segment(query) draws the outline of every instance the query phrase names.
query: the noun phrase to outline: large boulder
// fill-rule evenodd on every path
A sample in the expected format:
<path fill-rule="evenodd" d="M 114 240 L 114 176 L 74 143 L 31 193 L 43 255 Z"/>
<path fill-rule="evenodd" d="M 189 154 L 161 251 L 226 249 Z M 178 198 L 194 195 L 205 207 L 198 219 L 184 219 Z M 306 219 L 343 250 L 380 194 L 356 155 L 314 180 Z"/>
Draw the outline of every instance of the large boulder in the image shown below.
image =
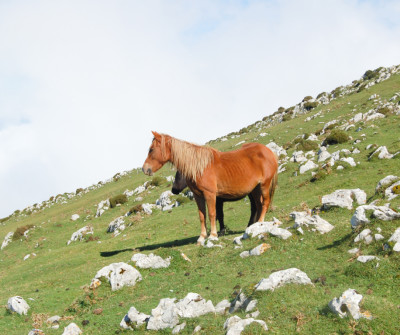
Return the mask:
<path fill-rule="evenodd" d="M 363 297 L 362 295 L 357 293 L 354 289 L 348 289 L 338 298 L 335 297 L 332 301 L 329 302 L 328 306 L 332 312 L 338 315 L 342 318 L 348 315 L 348 312 L 353 318 L 357 320 L 361 318 L 372 319 L 372 317 L 369 312 L 361 312 L 359 305 Z"/>
<path fill-rule="evenodd" d="M 378 192 L 386 188 L 396 182 L 400 179 L 398 176 L 390 175 L 388 175 L 379 181 L 376 187 L 375 191 Z"/>
<path fill-rule="evenodd" d="M 300 174 L 303 174 L 308 171 L 318 168 L 318 165 L 313 162 L 314 161 L 308 160 L 305 164 L 301 165 L 299 170 Z"/>
<path fill-rule="evenodd" d="M 8 299 L 7 308 L 9 311 L 19 313 L 17 314 L 23 315 L 27 315 L 29 308 L 30 308 L 26 301 L 21 297 L 19 296 L 15 296 Z"/>
<path fill-rule="evenodd" d="M 282 147 L 281 147 L 274 142 L 271 142 L 266 145 L 266 146 L 274 152 L 278 157 L 282 155 L 285 156 L 287 156 L 287 154 L 286 150 Z"/>
<path fill-rule="evenodd" d="M 178 314 L 180 317 L 189 318 L 199 317 L 200 316 L 209 313 L 215 313 L 215 308 L 210 300 L 207 301 L 198 294 L 196 293 L 188 293 L 186 297 L 180 300 L 176 303 L 176 307 L 178 310 Z"/>
<path fill-rule="evenodd" d="M 148 255 L 138 253 L 134 255 L 133 255 L 131 259 L 134 263 L 135 262 L 137 267 L 142 268 L 151 268 L 155 269 L 160 268 L 165 268 L 169 267 L 171 261 L 171 257 L 166 257 L 168 258 L 164 259 L 159 256 L 155 255 L 152 252 Z"/>
<path fill-rule="evenodd" d="M 113 263 L 109 265 L 104 267 L 97 272 L 90 286 L 94 288 L 98 287 L 101 283 L 101 278 L 104 278 L 109 281 L 112 291 L 118 290 L 125 286 L 134 286 L 137 282 L 142 280 L 142 277 L 138 270 L 137 270 L 132 266 L 122 262 L 118 263 Z"/>
<path fill-rule="evenodd" d="M 157 307 L 151 311 L 151 315 L 148 321 L 147 326 L 147 330 L 161 330 L 167 328 L 174 328 L 179 322 L 179 311 L 175 303 L 175 298 L 165 298 L 161 299 Z"/>
<path fill-rule="evenodd" d="M 274 221 L 266 222 L 257 222 L 253 224 L 246 228 L 245 232 L 241 238 L 240 236 L 237 240 L 250 238 L 250 236 L 254 238 L 260 235 L 265 234 L 267 233 L 280 238 L 282 239 L 286 239 L 290 237 L 292 235 L 287 229 L 281 228 L 278 226 L 281 224 L 278 220 L 274 218 Z"/>
<path fill-rule="evenodd" d="M 322 205 L 324 209 L 328 209 L 332 207 L 339 207 L 343 208 L 352 209 L 353 205 L 353 197 L 360 206 L 366 203 L 366 194 L 363 190 L 359 189 L 339 189 L 330 194 L 322 196 Z"/>
<path fill-rule="evenodd" d="M 267 279 L 263 278 L 256 286 L 256 291 L 263 291 L 268 290 L 272 291 L 281 286 L 292 283 L 297 284 L 313 284 L 307 274 L 296 268 L 291 268 L 289 269 L 283 270 L 272 273 Z"/>
<path fill-rule="evenodd" d="M 386 206 L 364 205 L 357 207 L 351 219 L 351 226 L 354 228 L 362 224 L 368 223 L 370 222 L 367 216 L 368 211 L 372 212 L 372 216 L 379 219 L 384 221 L 388 221 L 400 218 L 400 213 L 394 211 Z"/>

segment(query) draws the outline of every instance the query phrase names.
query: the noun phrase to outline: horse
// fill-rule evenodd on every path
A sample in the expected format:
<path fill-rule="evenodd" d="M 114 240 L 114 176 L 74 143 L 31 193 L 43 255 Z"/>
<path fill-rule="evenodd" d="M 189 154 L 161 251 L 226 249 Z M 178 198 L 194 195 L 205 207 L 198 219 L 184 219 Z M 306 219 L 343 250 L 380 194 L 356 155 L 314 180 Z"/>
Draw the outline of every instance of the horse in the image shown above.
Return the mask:
<path fill-rule="evenodd" d="M 198 145 L 177 139 L 169 135 L 153 132 L 154 137 L 149 149 L 148 155 L 141 170 L 147 175 L 151 175 L 168 162 L 183 174 L 189 187 L 193 193 L 199 212 L 201 227 L 201 232 L 197 242 L 202 245 L 207 237 L 206 222 L 206 206 L 208 211 L 211 229 L 209 239 L 218 240 L 215 221 L 216 217 L 216 197 L 227 199 L 237 199 L 245 196 L 255 190 L 259 195 L 261 206 L 260 214 L 257 221 L 262 222 L 273 198 L 278 178 L 278 158 L 267 146 L 257 143 L 253 143 L 242 148 L 226 152 L 221 152 L 211 147 Z"/>
<path fill-rule="evenodd" d="M 220 229 L 218 235 L 221 236 L 225 235 L 226 229 L 224 224 L 223 203 L 227 201 L 235 201 L 240 200 L 243 198 L 237 199 L 224 199 L 220 197 L 216 197 L 216 219 L 219 223 Z M 187 187 L 187 183 L 185 178 L 181 172 L 177 171 L 175 175 L 174 181 L 171 189 L 172 193 L 176 195 L 183 191 Z M 248 227 L 257 221 L 257 208 L 261 206 L 256 206 L 256 205 L 253 193 L 249 193 L 248 195 L 251 205 L 251 213 L 250 218 L 248 223 Z"/>

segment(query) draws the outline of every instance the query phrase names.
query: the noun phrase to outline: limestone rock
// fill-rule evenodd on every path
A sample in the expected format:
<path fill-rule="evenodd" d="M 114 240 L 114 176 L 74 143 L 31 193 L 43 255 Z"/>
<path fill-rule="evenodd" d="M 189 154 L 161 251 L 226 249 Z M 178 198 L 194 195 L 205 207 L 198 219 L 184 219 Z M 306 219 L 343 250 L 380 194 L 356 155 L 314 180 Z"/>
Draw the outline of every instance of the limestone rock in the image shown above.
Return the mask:
<path fill-rule="evenodd" d="M 138 253 L 132 256 L 131 260 L 136 263 L 136 266 L 140 268 L 151 268 L 155 269 L 160 268 L 165 268 L 169 267 L 171 259 L 171 257 L 168 257 L 165 259 L 152 253 L 148 255 Z"/>
<path fill-rule="evenodd" d="M 394 183 L 400 179 L 398 176 L 390 175 L 388 175 L 379 181 L 376 187 L 375 191 L 377 192 L 385 188 L 386 188 Z"/>
<path fill-rule="evenodd" d="M 238 310 L 242 310 L 246 312 L 250 312 L 256 308 L 257 303 L 257 299 L 253 299 L 250 297 L 246 297 L 246 296 L 241 290 L 240 292 L 230 304 L 229 309 L 229 313 L 231 314 L 237 312 Z"/>
<path fill-rule="evenodd" d="M 247 326 L 254 322 L 258 323 L 265 331 L 269 330 L 265 322 L 261 320 L 257 320 L 252 318 L 245 319 L 241 319 L 240 317 L 235 315 L 227 319 L 224 324 L 224 329 L 226 329 L 227 330 L 226 335 L 240 335 L 245 328 Z"/>
<path fill-rule="evenodd" d="M 205 314 L 210 313 L 215 313 L 215 308 L 210 300 L 207 301 L 198 294 L 196 293 L 188 293 L 186 297 L 180 300 L 176 303 L 176 307 L 178 310 L 178 314 L 180 317 L 191 318 L 198 317 Z"/>
<path fill-rule="evenodd" d="M 71 220 L 74 221 L 78 220 L 80 216 L 78 214 L 74 214 L 71 216 Z"/>
<path fill-rule="evenodd" d="M 147 322 L 148 321 L 150 316 L 143 313 L 141 313 L 133 306 L 132 306 L 122 320 L 120 324 L 120 326 L 124 329 L 128 329 L 133 330 L 137 327 Z"/>
<path fill-rule="evenodd" d="M 318 231 L 322 234 L 327 233 L 335 227 L 328 222 L 317 215 L 310 216 L 307 212 L 293 212 L 289 214 L 291 218 L 295 221 L 293 228 L 296 229 L 299 227 L 303 226 L 303 225 L 307 227 L 311 225 L 312 226 Z"/>
<path fill-rule="evenodd" d="M 29 308 L 30 308 L 26 301 L 21 297 L 19 296 L 15 296 L 8 299 L 7 308 L 9 310 L 12 312 L 15 312 L 21 315 L 27 315 Z"/>
<path fill-rule="evenodd" d="M 109 209 L 110 205 L 110 203 L 109 199 L 107 199 L 102 201 L 98 204 L 96 213 L 96 217 L 100 217 L 104 212 L 105 210 Z"/>
<path fill-rule="evenodd" d="M 313 162 L 310 160 L 309 159 L 306 163 L 300 166 L 300 171 L 299 169 L 300 174 L 303 174 L 308 171 L 311 170 L 318 168 L 318 165 Z"/>
<path fill-rule="evenodd" d="M 97 272 L 92 282 L 91 287 L 95 287 L 100 284 L 97 282 L 103 277 L 107 279 L 111 286 L 112 291 L 117 290 L 125 286 L 134 286 L 137 282 L 142 280 L 141 274 L 132 266 L 122 262 L 118 263 L 113 263 L 103 268 Z"/>
<path fill-rule="evenodd" d="M 394 251 L 399 252 L 400 252 L 400 227 L 395 230 L 395 231 L 388 241 L 389 242 L 395 242 L 395 244 L 393 248 Z"/>
<path fill-rule="evenodd" d="M 114 237 L 115 236 L 119 235 L 121 231 L 125 230 L 126 226 L 125 225 L 125 217 L 123 216 L 119 216 L 121 217 L 118 217 L 109 223 L 107 230 L 108 233 L 114 233 Z"/>
<path fill-rule="evenodd" d="M 177 334 L 181 331 L 186 327 L 186 322 L 182 322 L 184 323 L 178 325 L 173 328 L 172 333 L 173 334 Z"/>
<path fill-rule="evenodd" d="M 373 158 L 371 157 L 378 155 L 376 156 L 380 159 L 389 159 L 393 158 L 393 155 L 389 153 L 386 147 L 387 146 L 381 146 L 375 151 L 371 154 L 369 159 Z"/>
<path fill-rule="evenodd" d="M 331 157 L 331 155 L 327 150 L 325 146 L 322 146 L 318 152 L 318 162 L 323 162 Z"/>
<path fill-rule="evenodd" d="M 228 312 L 230 307 L 231 307 L 231 303 L 226 299 L 218 303 L 215 307 L 215 312 L 218 314 L 222 314 L 220 315 L 226 314 L 227 310 Z"/>
<path fill-rule="evenodd" d="M 80 229 L 72 234 L 70 239 L 67 243 L 67 245 L 74 241 L 82 241 L 85 235 L 89 234 L 93 234 L 93 227 L 89 225 L 86 226 Z"/>
<path fill-rule="evenodd" d="M 339 207 L 343 208 L 352 209 L 353 203 L 353 197 L 360 206 L 366 203 L 366 194 L 363 190 L 359 189 L 339 189 L 330 194 L 322 196 L 322 204 L 323 208 L 328 209 L 332 207 Z"/>
<path fill-rule="evenodd" d="M 303 272 L 296 268 L 290 268 L 290 269 L 278 271 L 273 273 L 267 278 L 262 279 L 256 286 L 256 291 L 265 290 L 269 290 L 273 291 L 275 289 L 284 285 L 292 283 L 299 284 L 312 284 L 307 274 Z"/>
<path fill-rule="evenodd" d="M 240 254 L 240 257 L 245 258 L 245 257 L 254 256 L 258 256 L 262 254 L 266 251 L 271 247 L 269 244 L 265 243 L 263 243 L 249 251 L 245 251 Z"/>
<path fill-rule="evenodd" d="M 400 189 L 400 181 L 397 182 L 389 186 L 385 191 L 385 198 L 386 198 L 390 201 L 397 197 L 399 194 L 398 189 Z M 395 189 L 397 189 L 397 192 L 395 192 Z"/>
<path fill-rule="evenodd" d="M 369 223 L 369 219 L 367 217 L 366 211 L 373 211 L 372 216 L 379 219 L 384 221 L 388 221 L 400 218 L 400 213 L 394 211 L 386 206 L 364 205 L 357 207 L 357 208 L 351 219 L 351 224 L 353 228 L 354 228 L 361 224 Z"/>
<path fill-rule="evenodd" d="M 0 250 L 3 250 L 12 240 L 12 238 L 14 234 L 14 232 L 9 232 L 5 237 L 2 243 L 1 249 Z"/>
<path fill-rule="evenodd" d="M 64 328 L 64 333 L 63 331 L 62 335 L 77 335 L 82 334 L 82 332 L 78 326 L 74 323 L 70 323 L 67 327 Z"/>
<path fill-rule="evenodd" d="M 279 223 L 279 221 L 275 219 L 274 221 L 266 222 L 257 222 L 246 228 L 245 232 L 242 237 L 242 239 L 247 239 L 251 235 L 253 238 L 262 234 L 268 233 L 272 235 L 286 240 L 288 238 L 292 235 L 287 229 L 279 228 L 280 221 Z"/>
<path fill-rule="evenodd" d="M 374 260 L 379 260 L 379 258 L 375 256 L 368 255 L 364 255 L 362 256 L 358 256 L 357 261 L 364 263 Z"/>
<path fill-rule="evenodd" d="M 371 230 L 369 229 L 364 229 L 363 231 L 358 234 L 354 240 L 355 243 L 362 241 L 365 241 L 366 244 L 370 244 L 373 240 L 371 235 Z"/>
<path fill-rule="evenodd" d="M 359 305 L 363 297 L 362 295 L 357 293 L 354 289 L 348 289 L 338 298 L 335 297 L 332 301 L 329 302 L 329 307 L 333 313 L 338 314 L 342 318 L 347 316 L 347 312 L 355 319 L 357 320 L 361 318 L 372 319 L 372 317 L 369 312 L 361 312 Z"/>
<path fill-rule="evenodd" d="M 282 155 L 285 156 L 287 156 L 287 154 L 286 150 L 282 147 L 281 147 L 274 142 L 270 142 L 270 143 L 266 145 L 266 146 L 274 152 L 278 157 Z"/>
<path fill-rule="evenodd" d="M 171 299 L 171 298 L 160 299 L 159 305 L 154 309 L 152 309 L 151 315 L 148 321 L 147 326 L 147 330 L 159 330 L 167 328 L 174 328 L 179 322 L 179 314 L 178 316 L 179 311 L 175 303 L 175 298 Z"/>

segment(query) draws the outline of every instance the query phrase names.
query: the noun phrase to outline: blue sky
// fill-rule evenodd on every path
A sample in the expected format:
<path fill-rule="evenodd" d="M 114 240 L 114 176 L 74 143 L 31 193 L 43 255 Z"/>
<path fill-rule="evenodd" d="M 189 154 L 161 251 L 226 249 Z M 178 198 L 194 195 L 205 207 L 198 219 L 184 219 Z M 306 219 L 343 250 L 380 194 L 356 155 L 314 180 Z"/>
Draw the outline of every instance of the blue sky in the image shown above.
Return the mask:
<path fill-rule="evenodd" d="M 400 3 L 396 1 L 351 1 L 345 0 L 309 1 L 290 0 L 282 1 L 86 1 L 0 1 L 0 217 L 60 193 L 72 191 L 108 178 L 117 172 L 141 166 L 152 138 L 151 130 L 167 133 L 176 137 L 201 144 L 230 132 L 238 130 L 276 111 L 279 106 L 289 107 L 302 100 L 304 96 L 331 90 L 360 77 L 367 69 L 400 64 Z"/>

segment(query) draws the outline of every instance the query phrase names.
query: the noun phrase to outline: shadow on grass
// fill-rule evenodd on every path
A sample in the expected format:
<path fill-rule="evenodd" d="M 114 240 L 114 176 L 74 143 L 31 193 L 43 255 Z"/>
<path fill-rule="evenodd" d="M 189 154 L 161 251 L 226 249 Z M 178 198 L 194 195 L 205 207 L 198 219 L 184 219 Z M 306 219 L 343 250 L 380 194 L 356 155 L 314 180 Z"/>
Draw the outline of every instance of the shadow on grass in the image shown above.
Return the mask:
<path fill-rule="evenodd" d="M 169 248 L 182 246 L 190 244 L 194 244 L 197 243 L 198 236 L 193 236 L 195 237 L 191 237 L 178 240 L 169 241 L 167 242 L 141 246 L 132 248 L 120 249 L 122 250 L 104 251 L 100 252 L 100 257 L 111 257 L 121 253 L 127 252 L 138 251 L 144 251 L 155 250 L 161 248 Z M 244 232 L 242 231 L 227 231 L 224 236 L 231 235 L 239 234 Z"/>
<path fill-rule="evenodd" d="M 348 233 L 340 239 L 335 241 L 332 243 L 328 245 L 321 247 L 317 248 L 317 250 L 325 250 L 338 247 L 345 242 L 351 239 L 352 235 L 352 233 Z"/>

